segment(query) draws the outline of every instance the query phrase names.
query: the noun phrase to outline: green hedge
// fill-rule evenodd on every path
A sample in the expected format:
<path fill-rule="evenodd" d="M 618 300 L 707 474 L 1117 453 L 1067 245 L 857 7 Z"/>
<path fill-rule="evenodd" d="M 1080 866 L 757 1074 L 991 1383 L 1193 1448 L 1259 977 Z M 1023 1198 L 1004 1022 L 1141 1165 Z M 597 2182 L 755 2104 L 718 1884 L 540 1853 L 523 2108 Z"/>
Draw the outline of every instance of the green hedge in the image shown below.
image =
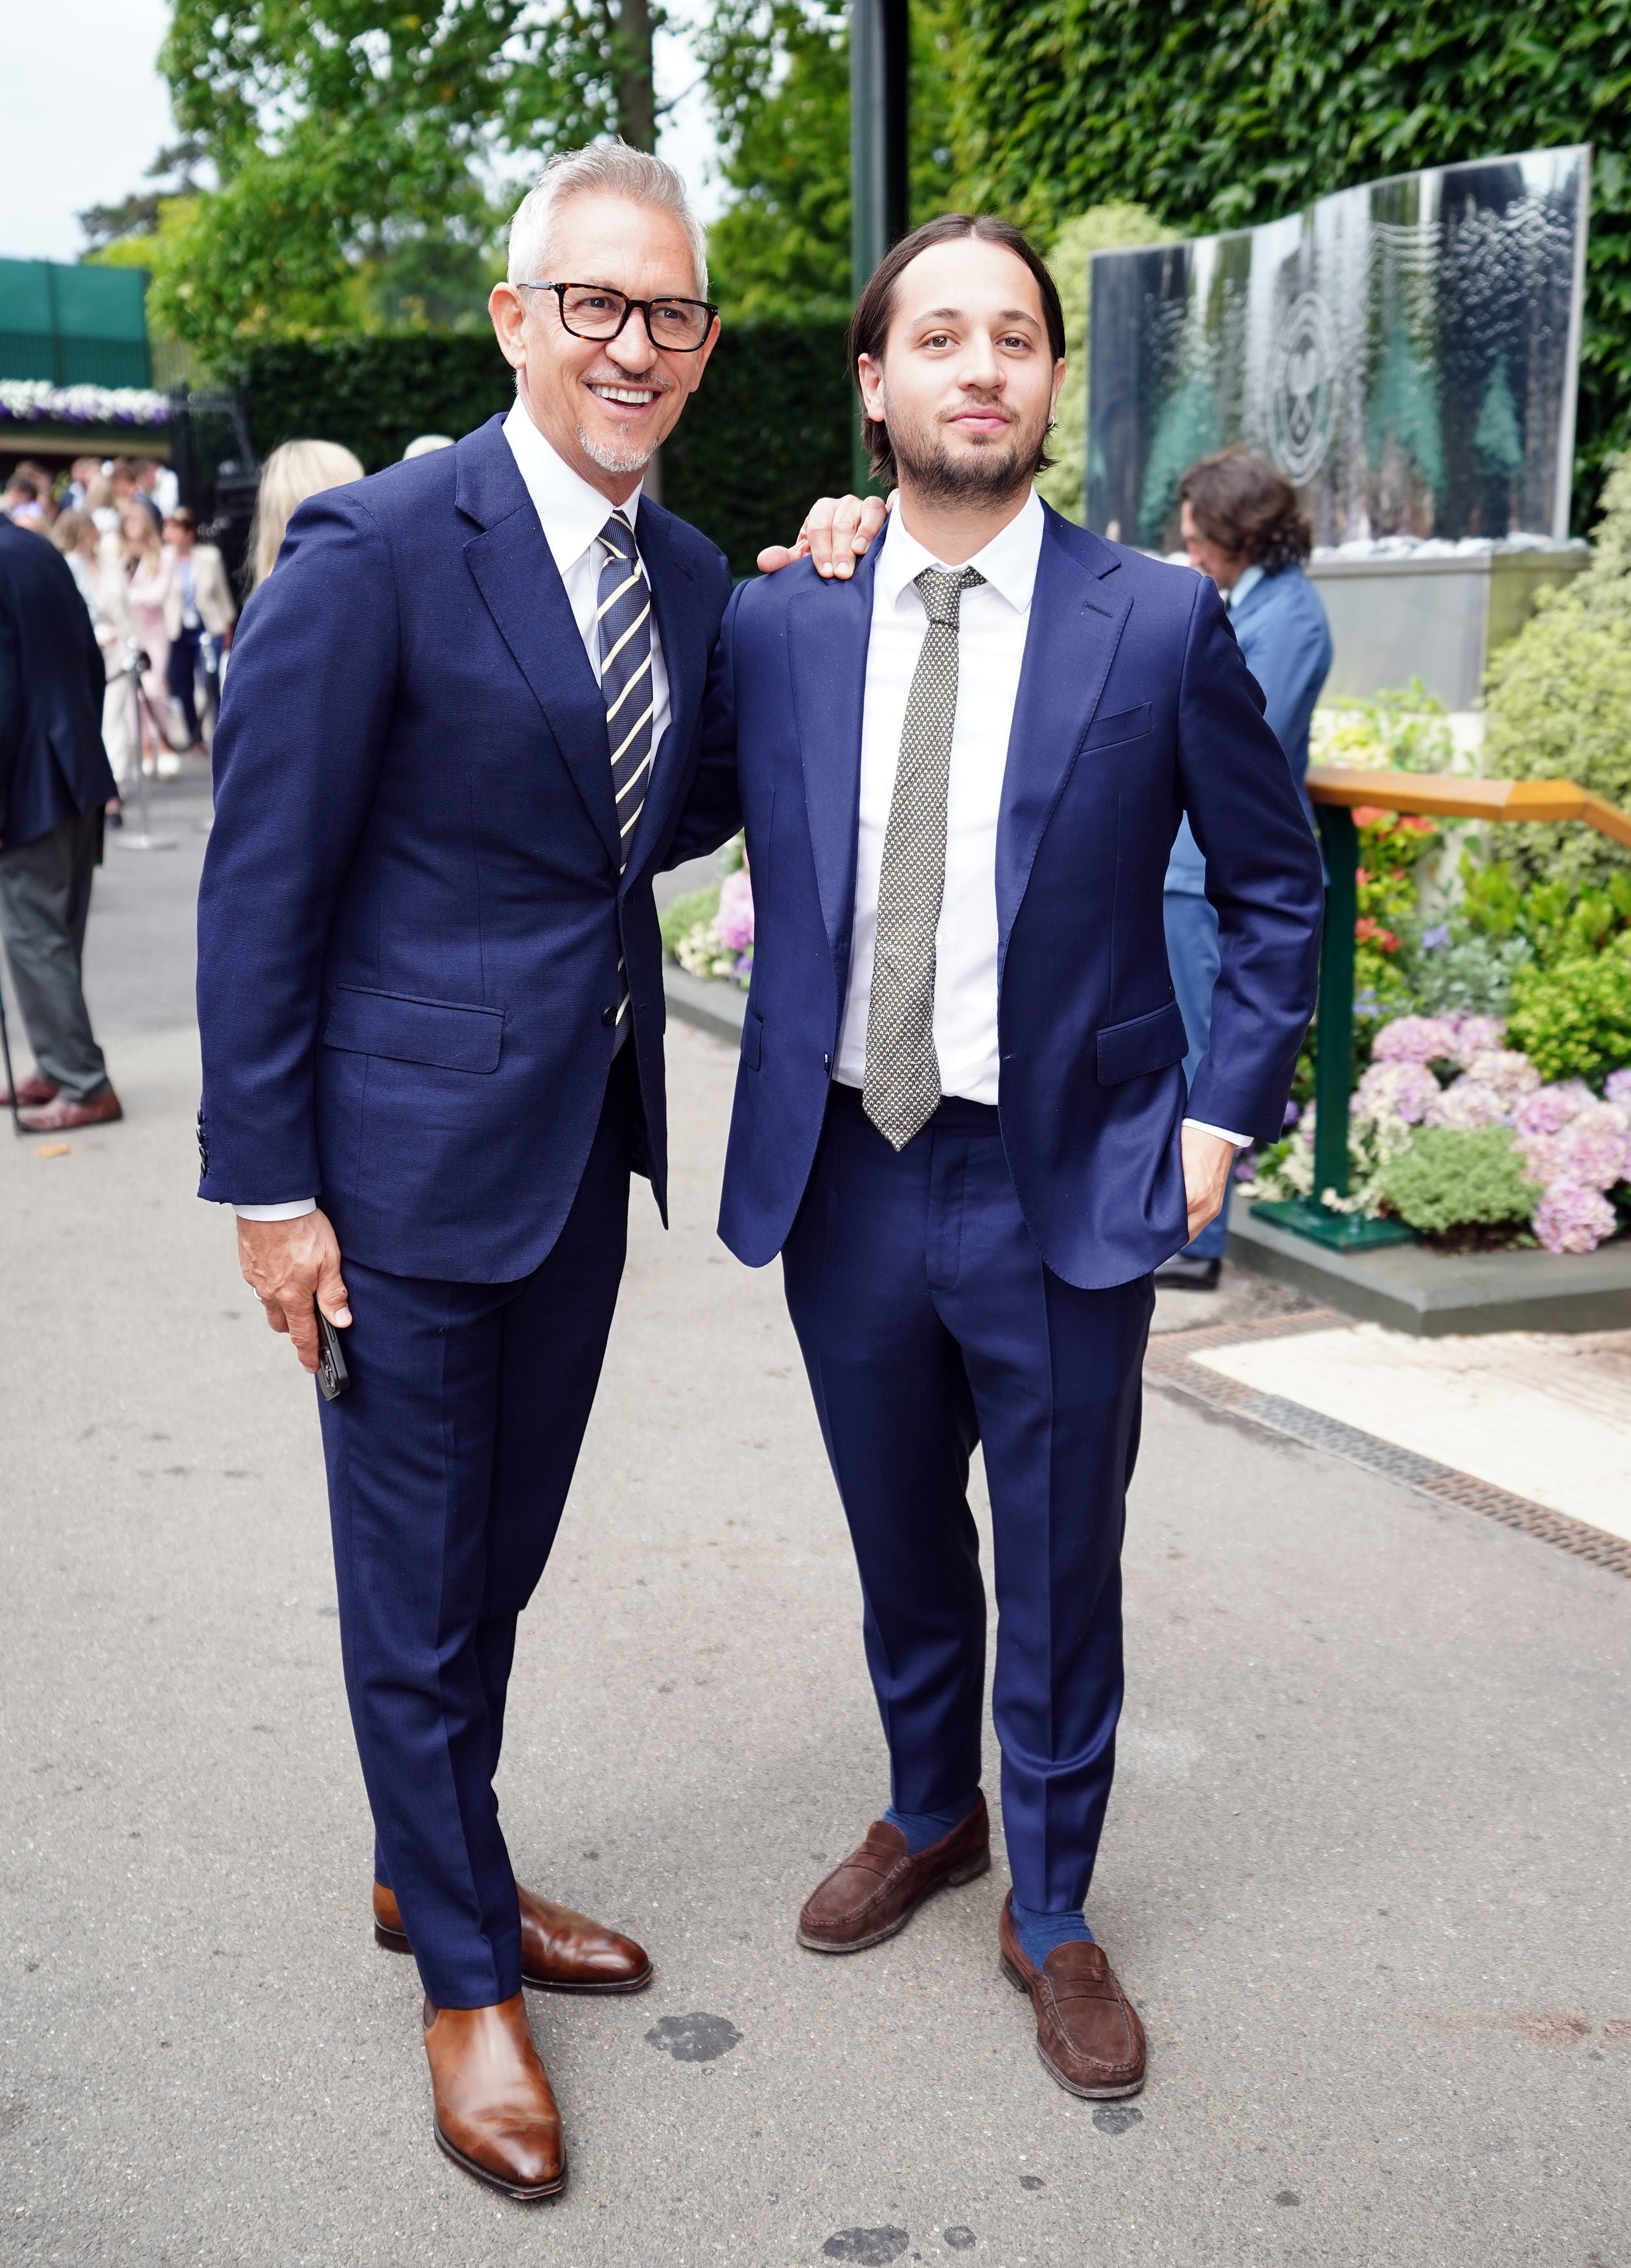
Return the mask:
<path fill-rule="evenodd" d="M 1414 7 L 1373 0 L 971 0 L 962 34 L 959 136 L 967 188 L 974 200 L 1014 212 L 1046 231 L 1091 205 L 1132 199 L 1186 235 L 1263 221 L 1293 212 L 1325 194 L 1413 168 L 1579 142 L 1596 144 L 1575 490 L 1576 526 L 1590 523 L 1607 456 L 1631 438 L 1631 0 L 1433 0 Z"/>
<path fill-rule="evenodd" d="M 814 496 L 849 487 L 852 404 L 839 324 L 763 321 L 727 329 L 719 342 L 702 383 L 663 453 L 664 502 L 718 541 L 738 576 L 753 572 L 756 551 L 769 541 L 790 541 Z M 440 431 L 459 438 L 512 399 L 513 378 L 490 335 L 408 334 L 283 342 L 258 350 L 244 370 L 253 438 L 262 456 L 282 440 L 305 435 L 338 441 L 353 449 L 371 473 L 396 460 L 415 434 Z"/>

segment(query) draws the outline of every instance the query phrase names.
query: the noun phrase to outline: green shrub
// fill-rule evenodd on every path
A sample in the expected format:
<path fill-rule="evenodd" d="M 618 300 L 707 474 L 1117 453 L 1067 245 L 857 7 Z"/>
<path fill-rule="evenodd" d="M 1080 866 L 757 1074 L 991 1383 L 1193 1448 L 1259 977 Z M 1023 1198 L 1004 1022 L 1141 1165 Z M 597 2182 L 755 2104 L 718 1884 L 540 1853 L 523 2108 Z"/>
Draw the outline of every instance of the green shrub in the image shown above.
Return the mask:
<path fill-rule="evenodd" d="M 1577 1077 L 1599 1088 L 1609 1072 L 1631 1064 L 1631 933 L 1623 933 L 1603 953 L 1565 959 L 1547 966 L 1531 965 L 1513 981 L 1508 1043 L 1527 1054 L 1547 1082 Z"/>
<path fill-rule="evenodd" d="M 659 929 L 663 950 L 671 959 L 676 956 L 679 942 L 695 926 L 711 921 L 718 910 L 721 889 L 717 884 L 678 896 L 659 912 Z"/>
<path fill-rule="evenodd" d="M 1534 615 L 1491 662 L 1488 678 L 1484 768 L 1497 777 L 1568 777 L 1622 809 L 1631 809 L 1631 456 L 1618 462 L 1604 490 L 1604 513 L 1594 533 L 1594 553 L 1590 567 L 1563 589 L 1541 593 Z M 1578 823 L 1522 826 L 1512 830 L 1511 864 L 1521 880 L 1605 881 L 1614 873 L 1631 871 L 1631 851 Z"/>
<path fill-rule="evenodd" d="M 1491 1126 L 1476 1129 L 1423 1128 L 1414 1135 L 1408 1148 L 1382 1165 L 1378 1178 L 1378 1192 L 1388 1206 L 1411 1226 L 1431 1234 L 1468 1224 L 1527 1223 L 1541 1193 L 1539 1185 L 1527 1178 L 1507 1127 Z"/>

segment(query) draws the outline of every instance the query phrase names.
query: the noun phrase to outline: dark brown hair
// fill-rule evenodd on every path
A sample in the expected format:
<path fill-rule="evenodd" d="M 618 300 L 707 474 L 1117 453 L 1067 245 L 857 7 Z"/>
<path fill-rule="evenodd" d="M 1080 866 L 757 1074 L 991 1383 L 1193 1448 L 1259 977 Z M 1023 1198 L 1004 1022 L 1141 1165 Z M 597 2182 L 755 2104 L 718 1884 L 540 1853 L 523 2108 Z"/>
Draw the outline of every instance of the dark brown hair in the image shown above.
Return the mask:
<path fill-rule="evenodd" d="M 1293 486 L 1274 466 L 1238 445 L 1198 460 L 1183 475 L 1179 486 L 1179 502 L 1188 501 L 1201 535 L 1232 553 L 1245 553 L 1248 562 L 1273 574 L 1289 564 L 1306 560 L 1311 549 L 1311 530 L 1298 505 Z"/>
<path fill-rule="evenodd" d="M 916 228 L 895 244 L 878 264 L 857 301 L 848 332 L 847 350 L 851 374 L 856 377 L 862 355 L 881 362 L 895 307 L 896 287 L 900 275 L 918 254 L 937 244 L 966 238 L 995 243 L 1011 252 L 1029 269 L 1038 287 L 1053 362 L 1066 355 L 1065 325 L 1057 289 L 1042 258 L 1017 227 L 995 217 L 947 213 Z M 894 458 L 884 422 L 863 416 L 863 436 L 876 481 L 893 485 L 895 478 Z M 1033 470 L 1044 470 L 1054 461 L 1042 452 Z"/>

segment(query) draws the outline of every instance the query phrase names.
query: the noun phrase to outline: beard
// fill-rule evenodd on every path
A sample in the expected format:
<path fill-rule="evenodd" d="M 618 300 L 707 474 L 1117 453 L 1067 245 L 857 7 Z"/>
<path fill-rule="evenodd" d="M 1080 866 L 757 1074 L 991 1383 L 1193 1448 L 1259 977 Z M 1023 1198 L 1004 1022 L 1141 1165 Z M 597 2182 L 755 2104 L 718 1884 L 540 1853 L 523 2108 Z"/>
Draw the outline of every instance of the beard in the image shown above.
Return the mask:
<path fill-rule="evenodd" d="M 578 443 L 591 460 L 602 469 L 613 474 L 624 475 L 642 470 L 650 462 L 660 444 L 660 440 L 596 437 L 591 435 L 580 423 L 577 434 Z M 658 372 L 644 375 L 637 383 L 654 386 L 664 394 L 672 392 L 672 381 Z M 624 387 L 632 382 L 617 372 L 594 373 L 596 382 Z"/>
<path fill-rule="evenodd" d="M 944 504 L 994 504 L 1008 501 L 1025 489 L 1036 475 L 1044 450 L 1046 427 L 1039 421 L 1031 431 L 1017 423 L 1004 440 L 981 445 L 954 454 L 937 427 L 902 421 L 886 425 L 898 473 L 924 500 Z"/>

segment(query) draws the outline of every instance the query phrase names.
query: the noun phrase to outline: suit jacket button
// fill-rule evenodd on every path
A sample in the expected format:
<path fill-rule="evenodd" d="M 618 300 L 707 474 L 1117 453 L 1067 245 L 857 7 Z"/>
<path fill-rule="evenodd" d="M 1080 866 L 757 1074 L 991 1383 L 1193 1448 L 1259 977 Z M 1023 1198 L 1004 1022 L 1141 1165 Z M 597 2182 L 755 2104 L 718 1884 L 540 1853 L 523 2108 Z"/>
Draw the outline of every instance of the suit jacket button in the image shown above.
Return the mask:
<path fill-rule="evenodd" d="M 615 1004 L 603 1008 L 600 1020 L 604 1027 L 611 1027 L 617 1022 L 618 1011 Z"/>
<path fill-rule="evenodd" d="M 824 1070 L 830 1076 L 832 1070 L 832 1058 L 830 1054 L 824 1054 L 823 1059 Z"/>

